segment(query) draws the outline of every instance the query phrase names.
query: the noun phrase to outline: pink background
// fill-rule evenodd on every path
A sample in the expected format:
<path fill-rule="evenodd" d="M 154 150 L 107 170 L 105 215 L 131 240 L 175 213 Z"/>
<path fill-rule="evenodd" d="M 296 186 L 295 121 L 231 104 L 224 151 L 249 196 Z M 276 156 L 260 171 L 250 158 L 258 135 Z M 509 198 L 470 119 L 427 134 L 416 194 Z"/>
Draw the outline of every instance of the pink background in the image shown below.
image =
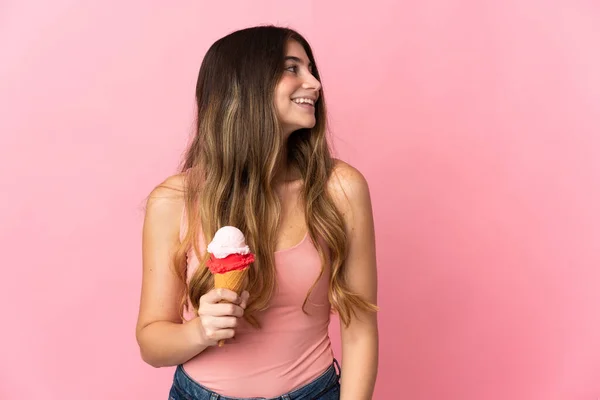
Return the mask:
<path fill-rule="evenodd" d="M 174 171 L 192 128 L 194 84 L 202 56 L 213 41 L 233 30 L 259 23 L 289 24 L 305 34 L 314 47 L 328 100 L 338 156 L 359 168 L 370 182 L 376 222 L 380 292 L 381 359 L 375 399 L 547 400 L 556 399 L 597 399 L 600 395 L 600 136 L 600 7 L 595 2 L 570 0 L 367 2 L 328 1 L 176 2 L 169 6 L 164 2 L 3 1 L 0 5 L 0 154 L 1 329 L 0 399 L 165 399 L 173 369 L 154 369 L 140 360 L 134 334 L 140 286 L 142 204 L 152 187 Z M 335 325 L 332 329 L 336 351 L 340 348 Z"/>

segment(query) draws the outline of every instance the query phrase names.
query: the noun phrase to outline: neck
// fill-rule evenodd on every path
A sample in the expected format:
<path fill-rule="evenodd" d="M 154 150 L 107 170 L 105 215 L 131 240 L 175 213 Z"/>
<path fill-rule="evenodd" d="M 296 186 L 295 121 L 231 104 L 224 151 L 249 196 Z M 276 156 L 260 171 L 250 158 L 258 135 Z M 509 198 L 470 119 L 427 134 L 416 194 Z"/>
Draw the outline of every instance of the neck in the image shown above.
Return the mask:
<path fill-rule="evenodd" d="M 297 169 L 291 167 L 288 163 L 287 150 L 284 150 L 281 154 L 278 161 L 274 180 L 274 184 L 279 184 L 294 181 L 302 178 Z"/>
<path fill-rule="evenodd" d="M 287 159 L 287 152 L 285 149 L 280 155 L 276 164 L 276 170 L 274 180 L 275 184 L 288 180 L 289 170 Z"/>

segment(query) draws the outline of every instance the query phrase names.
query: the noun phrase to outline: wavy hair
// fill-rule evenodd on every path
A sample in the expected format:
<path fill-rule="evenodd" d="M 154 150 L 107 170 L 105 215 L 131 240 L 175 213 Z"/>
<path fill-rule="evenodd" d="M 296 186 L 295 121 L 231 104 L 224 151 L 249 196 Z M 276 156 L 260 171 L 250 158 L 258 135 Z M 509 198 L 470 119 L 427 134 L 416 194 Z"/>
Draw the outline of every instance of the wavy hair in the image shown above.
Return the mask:
<path fill-rule="evenodd" d="M 285 144 L 274 101 L 275 88 L 283 73 L 286 45 L 291 39 L 302 45 L 314 67 L 313 75 L 320 81 L 317 65 L 308 42 L 297 32 L 287 28 L 265 25 L 238 30 L 218 40 L 209 48 L 200 67 L 196 88 L 197 117 L 195 134 L 185 154 L 181 169 L 185 174 L 184 194 L 188 228 L 174 257 L 174 265 L 179 279 L 186 283 L 187 255 L 192 248 L 201 264 L 185 286 L 180 309 L 182 315 L 189 304 L 197 311 L 200 297 L 213 287 L 213 276 L 206 267 L 208 252 L 200 252 L 198 246 L 200 227 L 206 244 L 210 242 L 219 228 L 226 225 L 236 226 L 245 234 L 247 243 L 257 257 L 249 270 L 247 290 L 252 294 L 244 318 L 255 327 L 261 326 L 256 313 L 267 308 L 276 286 L 274 252 L 281 211 L 280 201 L 274 190 L 274 179 L 281 162 L 281 153 L 287 150 L 287 162 L 299 170 L 303 180 L 301 195 L 309 234 L 318 249 L 322 265 L 319 280 L 330 261 L 329 301 L 346 326 L 358 309 L 376 311 L 377 307 L 349 290 L 344 273 L 344 262 L 347 252 L 347 240 L 342 216 L 328 193 L 326 185 L 335 165 L 326 137 L 326 107 L 322 90 L 315 106 L 316 125 L 312 128 L 293 131 Z M 306 295 L 303 310 L 314 287 L 316 281 Z M 323 238 L 325 246 L 317 238 Z"/>

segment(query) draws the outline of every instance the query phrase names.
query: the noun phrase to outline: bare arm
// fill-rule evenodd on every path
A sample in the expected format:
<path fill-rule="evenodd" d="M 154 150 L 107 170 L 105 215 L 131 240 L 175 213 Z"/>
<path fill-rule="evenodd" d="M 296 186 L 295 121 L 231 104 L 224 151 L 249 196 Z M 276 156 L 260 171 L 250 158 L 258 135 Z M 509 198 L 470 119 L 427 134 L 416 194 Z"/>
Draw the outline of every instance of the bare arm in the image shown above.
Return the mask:
<path fill-rule="evenodd" d="M 183 176 L 177 175 L 168 179 L 161 185 L 153 190 L 148 200 L 143 229 L 142 250 L 143 276 L 139 313 L 136 329 L 136 337 L 143 361 L 155 367 L 171 366 L 184 363 L 221 339 L 233 337 L 237 317 L 243 314 L 242 299 L 233 292 L 213 290 L 202 297 L 199 312 L 200 316 L 182 324 L 178 308 L 184 287 L 173 271 L 172 257 L 179 244 L 179 223 L 182 215 L 184 203 L 183 192 Z M 222 299 L 225 299 L 237 304 L 217 304 Z"/>
<path fill-rule="evenodd" d="M 377 281 L 374 224 L 368 183 L 360 172 L 342 161 L 335 170 L 339 180 L 333 179 L 333 195 L 344 215 L 349 243 L 348 256 L 345 262 L 346 278 L 351 291 L 361 295 L 373 304 L 377 303 Z M 378 366 L 378 338 L 377 313 L 357 311 L 357 316 L 353 317 L 348 328 L 341 322 L 342 359 L 341 400 L 367 400 L 372 399 Z"/>

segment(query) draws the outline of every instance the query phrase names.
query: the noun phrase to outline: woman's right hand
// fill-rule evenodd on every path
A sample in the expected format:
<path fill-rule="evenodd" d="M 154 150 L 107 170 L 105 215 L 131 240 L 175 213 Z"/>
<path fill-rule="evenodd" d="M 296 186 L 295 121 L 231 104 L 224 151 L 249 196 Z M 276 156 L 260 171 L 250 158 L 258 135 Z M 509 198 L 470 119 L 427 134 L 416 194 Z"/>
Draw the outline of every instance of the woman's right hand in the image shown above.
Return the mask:
<path fill-rule="evenodd" d="M 213 289 L 200 297 L 198 310 L 200 329 L 201 341 L 204 346 L 213 346 L 223 339 L 229 339 L 234 337 L 239 318 L 243 316 L 247 303 L 249 295 L 247 291 L 242 292 L 241 297 L 233 291 L 221 288 L 217 289 Z"/>

